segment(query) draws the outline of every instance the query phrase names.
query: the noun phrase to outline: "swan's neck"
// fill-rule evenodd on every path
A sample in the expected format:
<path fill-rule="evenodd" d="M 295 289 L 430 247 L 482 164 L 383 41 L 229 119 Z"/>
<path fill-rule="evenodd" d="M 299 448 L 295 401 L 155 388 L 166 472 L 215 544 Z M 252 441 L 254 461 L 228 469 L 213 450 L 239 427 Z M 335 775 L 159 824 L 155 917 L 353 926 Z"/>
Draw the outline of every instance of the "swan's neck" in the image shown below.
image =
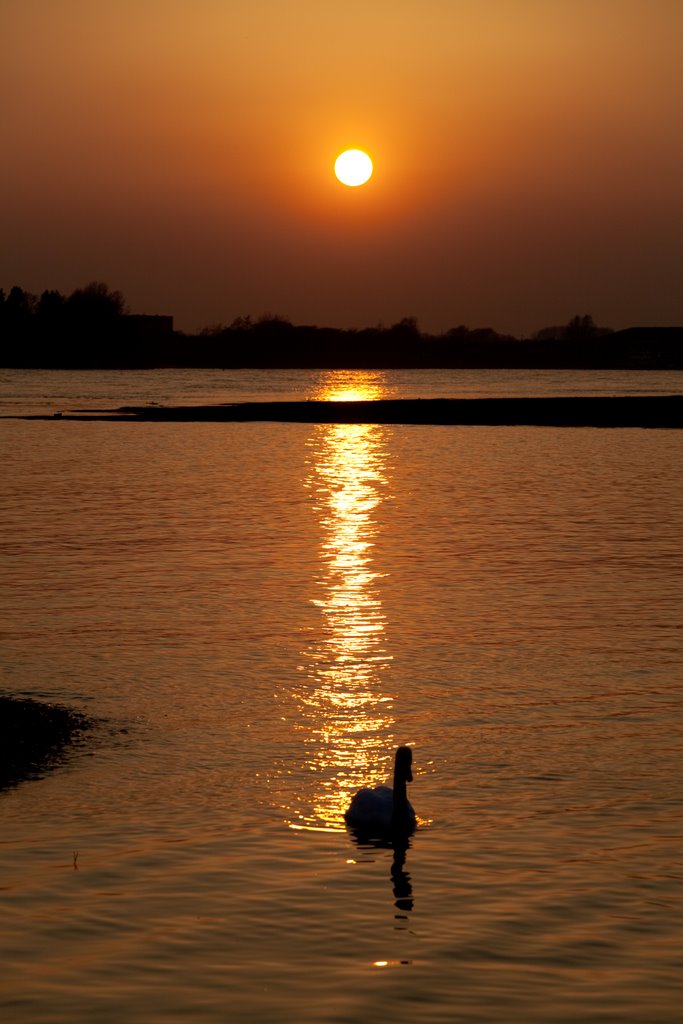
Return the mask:
<path fill-rule="evenodd" d="M 408 807 L 407 792 L 407 785 L 405 775 L 402 771 L 395 771 L 393 782 L 393 816 L 394 820 L 400 819 L 406 816 Z"/>

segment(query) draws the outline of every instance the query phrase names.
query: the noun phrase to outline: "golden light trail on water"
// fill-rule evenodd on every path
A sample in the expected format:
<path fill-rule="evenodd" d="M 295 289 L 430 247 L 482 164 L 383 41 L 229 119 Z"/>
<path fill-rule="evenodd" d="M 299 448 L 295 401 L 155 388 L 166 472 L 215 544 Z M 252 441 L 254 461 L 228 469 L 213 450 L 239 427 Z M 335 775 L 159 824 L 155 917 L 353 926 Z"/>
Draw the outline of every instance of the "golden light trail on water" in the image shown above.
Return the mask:
<path fill-rule="evenodd" d="M 313 600 L 321 615 L 321 627 L 317 637 L 302 650 L 302 683 L 293 695 L 299 711 L 305 749 L 305 761 L 313 783 L 312 791 L 287 811 L 289 827 L 335 829 L 343 828 L 343 813 L 353 793 L 363 784 L 374 785 L 384 780 L 390 772 L 389 756 L 392 748 L 393 698 L 385 692 L 383 674 L 391 660 L 386 637 L 386 622 L 378 586 L 382 575 L 373 561 L 373 542 L 379 528 L 378 513 L 387 492 L 386 428 L 374 425 L 340 424 L 317 426 L 309 441 L 310 471 L 306 484 L 313 501 L 321 533 L 317 595 Z M 336 380 L 316 396 L 333 400 L 373 398 L 381 389 L 371 377 L 357 372 L 352 379 Z"/>

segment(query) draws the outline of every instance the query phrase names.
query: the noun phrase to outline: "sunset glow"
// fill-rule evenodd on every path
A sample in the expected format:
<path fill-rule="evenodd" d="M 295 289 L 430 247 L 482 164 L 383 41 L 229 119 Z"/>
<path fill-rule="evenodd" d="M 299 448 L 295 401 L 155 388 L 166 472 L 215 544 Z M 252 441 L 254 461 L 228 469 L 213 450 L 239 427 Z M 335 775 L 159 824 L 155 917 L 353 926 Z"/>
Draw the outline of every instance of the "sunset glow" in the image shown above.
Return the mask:
<path fill-rule="evenodd" d="M 620 2 L 557 4 L 528 0 L 473 2 L 348 3 L 339 9 L 314 2 L 230 4 L 120 0 L 116 5 L 6 1 L 0 19 L 4 37 L 13 41 L 3 58 L 3 160 L 0 175 L 4 243 L 0 250 L 0 287 L 69 292 L 96 278 L 123 292 L 133 312 L 174 314 L 176 328 L 189 331 L 276 309 L 296 323 L 359 328 L 415 316 L 425 331 L 444 331 L 461 324 L 524 335 L 584 312 L 614 329 L 640 324 L 675 324 L 683 320 L 679 271 L 683 137 L 675 130 L 683 97 L 679 41 L 683 33 L 683 5 L 674 0 Z M 333 171 L 336 154 L 367 145 L 376 172 L 369 179 L 357 169 L 337 179 Z"/>

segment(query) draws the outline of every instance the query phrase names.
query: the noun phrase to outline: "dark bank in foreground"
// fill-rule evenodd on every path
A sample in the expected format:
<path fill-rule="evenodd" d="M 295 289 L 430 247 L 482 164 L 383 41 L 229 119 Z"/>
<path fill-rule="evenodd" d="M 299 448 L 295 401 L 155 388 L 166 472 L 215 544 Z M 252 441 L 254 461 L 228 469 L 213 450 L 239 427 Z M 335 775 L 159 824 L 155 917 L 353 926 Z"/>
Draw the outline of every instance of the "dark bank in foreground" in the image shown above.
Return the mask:
<path fill-rule="evenodd" d="M 0 696 L 0 790 L 13 786 L 26 779 L 38 776 L 57 762 L 67 747 L 91 728 L 92 723 L 86 716 L 62 706 L 39 702 L 32 699 Z"/>
<path fill-rule="evenodd" d="M 683 395 L 636 396 L 448 399 L 381 399 L 370 401 L 292 401 L 250 402 L 211 406 L 161 406 L 125 407 L 115 410 L 74 410 L 68 413 L 20 417 L 26 419 L 43 419 L 132 422 L 254 422 L 259 421 L 315 423 L 398 424 L 504 426 L 629 427 L 681 429 L 683 425 Z"/>

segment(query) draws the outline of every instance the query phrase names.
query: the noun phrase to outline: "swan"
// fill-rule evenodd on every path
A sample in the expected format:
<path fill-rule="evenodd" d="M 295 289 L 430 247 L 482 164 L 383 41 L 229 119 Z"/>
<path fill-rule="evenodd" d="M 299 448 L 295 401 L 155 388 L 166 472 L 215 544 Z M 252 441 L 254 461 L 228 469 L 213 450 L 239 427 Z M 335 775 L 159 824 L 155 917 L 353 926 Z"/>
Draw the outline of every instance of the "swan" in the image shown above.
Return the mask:
<path fill-rule="evenodd" d="M 355 830 L 363 832 L 411 832 L 417 823 L 415 813 L 407 798 L 407 782 L 412 782 L 412 749 L 406 746 L 401 746 L 396 750 L 393 783 L 393 788 L 386 785 L 360 789 L 353 798 L 344 816 L 347 824 Z"/>

